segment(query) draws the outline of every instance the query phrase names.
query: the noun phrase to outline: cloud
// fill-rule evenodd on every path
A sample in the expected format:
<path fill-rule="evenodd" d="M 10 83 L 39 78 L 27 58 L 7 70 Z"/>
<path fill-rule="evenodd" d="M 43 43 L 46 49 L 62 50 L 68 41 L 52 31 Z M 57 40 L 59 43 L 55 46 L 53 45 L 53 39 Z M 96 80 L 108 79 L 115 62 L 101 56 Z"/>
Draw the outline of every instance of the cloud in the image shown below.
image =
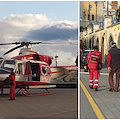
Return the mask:
<path fill-rule="evenodd" d="M 0 43 L 16 42 L 23 41 L 38 41 L 57 42 L 62 44 L 60 45 L 41 45 L 33 46 L 39 53 L 48 55 L 53 56 L 54 56 L 57 54 L 59 57 L 59 65 L 65 65 L 69 63 L 70 65 L 75 63 L 74 62 L 73 59 L 75 59 L 77 51 L 77 46 L 71 45 L 64 45 L 64 44 L 69 42 L 69 41 L 73 42 L 77 42 L 77 22 L 64 20 L 65 21 L 54 21 L 50 18 L 45 15 L 41 14 L 34 14 L 36 15 L 30 14 L 20 14 L 16 15 L 12 14 L 8 17 L 4 17 L 4 18 L 0 20 Z M 7 51 L 14 47 L 17 47 L 14 45 L 10 45 L 8 46 L 0 46 L 1 48 L 0 55 L 1 55 Z M 10 57 L 17 55 L 19 50 L 16 50 L 5 56 Z M 67 62 L 70 60 L 72 62 Z M 62 58 L 61 56 L 62 54 Z"/>
<path fill-rule="evenodd" d="M 49 41 L 54 40 L 66 40 L 70 39 L 77 40 L 77 28 L 75 29 L 62 28 L 58 28 L 57 25 L 53 25 L 55 26 L 45 27 L 43 27 L 43 28 L 32 31 L 30 31 L 28 36 L 26 36 L 30 39 L 40 40 L 44 41 L 48 41 L 51 40 Z"/>

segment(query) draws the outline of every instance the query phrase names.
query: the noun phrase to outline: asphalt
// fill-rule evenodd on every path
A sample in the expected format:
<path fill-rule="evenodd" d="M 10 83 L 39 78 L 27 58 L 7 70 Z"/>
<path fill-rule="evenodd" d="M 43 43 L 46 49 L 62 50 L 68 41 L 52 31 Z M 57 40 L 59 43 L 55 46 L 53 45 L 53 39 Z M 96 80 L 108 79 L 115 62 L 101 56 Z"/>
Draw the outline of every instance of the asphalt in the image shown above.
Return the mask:
<path fill-rule="evenodd" d="M 55 93 L 51 95 L 38 96 L 28 97 L 20 93 L 16 95 L 16 100 L 12 101 L 9 101 L 9 90 L 8 88 L 4 90 L 4 95 L 0 95 L 0 119 L 76 119 L 78 118 L 78 114 L 77 97 L 77 88 L 54 88 L 50 89 L 49 88 L 50 92 Z M 43 89 L 29 89 L 30 93 L 34 94 L 38 94 L 43 93 L 46 91 Z"/>
<path fill-rule="evenodd" d="M 80 79 L 81 81 L 84 85 L 88 92 L 91 96 L 97 106 L 101 112 L 105 119 L 120 119 L 120 87 L 118 92 L 113 92 L 115 91 L 111 92 L 109 91 L 108 76 L 108 72 L 107 68 L 103 68 L 100 74 L 99 81 L 99 85 L 98 90 L 100 91 L 95 91 L 94 89 L 90 89 L 89 86 L 89 76 L 88 72 L 83 72 L 83 70 L 80 71 Z M 97 119 L 98 117 L 95 112 L 94 108 L 95 106 L 90 103 L 82 87 L 80 87 L 80 118 L 83 119 Z M 115 76 L 114 78 L 114 83 L 115 81 Z"/>

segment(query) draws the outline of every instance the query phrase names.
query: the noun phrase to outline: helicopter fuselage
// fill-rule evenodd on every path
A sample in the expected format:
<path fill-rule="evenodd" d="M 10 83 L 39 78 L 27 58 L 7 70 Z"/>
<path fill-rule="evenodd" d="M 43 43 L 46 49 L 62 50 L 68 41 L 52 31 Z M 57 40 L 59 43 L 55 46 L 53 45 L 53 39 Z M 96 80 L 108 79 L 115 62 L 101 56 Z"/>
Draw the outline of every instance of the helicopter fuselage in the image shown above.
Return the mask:
<path fill-rule="evenodd" d="M 51 77 L 51 72 L 50 67 L 47 63 L 39 61 L 32 60 L 28 60 L 22 59 L 24 60 L 15 60 L 15 62 L 14 71 L 16 75 L 15 79 L 17 87 L 18 86 L 22 86 L 37 85 L 41 85 L 50 83 Z M 10 76 L 9 75 L 9 71 L 3 69 L 3 71 L 2 69 L 3 74 L 0 74 L 0 81 L 4 81 L 6 77 Z"/>

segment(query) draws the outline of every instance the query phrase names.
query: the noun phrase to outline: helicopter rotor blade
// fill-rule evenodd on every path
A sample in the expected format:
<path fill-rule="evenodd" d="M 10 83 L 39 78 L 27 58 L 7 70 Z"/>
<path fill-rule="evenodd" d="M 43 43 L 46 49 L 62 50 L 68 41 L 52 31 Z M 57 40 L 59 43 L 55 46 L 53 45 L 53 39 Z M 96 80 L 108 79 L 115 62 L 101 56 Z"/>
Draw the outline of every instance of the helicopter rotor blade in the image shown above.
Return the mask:
<path fill-rule="evenodd" d="M 21 42 L 15 42 L 13 43 L 0 43 L 0 45 L 11 45 L 16 44 L 14 45 L 21 44 Z"/>
<path fill-rule="evenodd" d="M 5 53 L 3 54 L 5 55 L 21 47 L 26 46 L 28 49 L 28 46 L 33 44 L 34 45 L 39 44 L 43 44 L 50 45 L 48 44 L 55 45 L 78 45 L 76 44 L 71 42 L 65 43 L 55 43 L 49 42 L 45 42 L 39 41 L 41 42 L 20 42 L 6 43 L 1 44 L 3 43 L 0 44 L 1 45 L 7 45 L 16 44 L 14 45 L 20 44 L 20 45 L 11 49 Z"/>
<path fill-rule="evenodd" d="M 22 45 L 15 47 L 3 54 L 4 55 L 5 55 L 19 48 L 24 46 L 25 45 Z"/>
<path fill-rule="evenodd" d="M 56 45 L 78 45 L 78 44 L 70 42 L 66 43 L 61 43 L 49 42 L 32 42 L 29 44 L 47 44 L 45 45 L 49 44 L 48 45 L 50 44 L 53 45 L 51 44 Z"/>
<path fill-rule="evenodd" d="M 39 41 L 41 42 L 20 42 L 6 43 L 0 43 L 0 45 L 11 45 L 15 44 L 15 45 L 19 44 L 29 46 L 31 43 L 31 45 L 34 44 L 32 45 L 41 44 L 49 44 L 53 45 L 51 44 L 55 45 L 53 44 L 58 45 L 78 45 L 76 44 L 71 42 L 65 43 L 60 43 L 56 42 L 58 43 L 52 42 L 45 42 Z"/>

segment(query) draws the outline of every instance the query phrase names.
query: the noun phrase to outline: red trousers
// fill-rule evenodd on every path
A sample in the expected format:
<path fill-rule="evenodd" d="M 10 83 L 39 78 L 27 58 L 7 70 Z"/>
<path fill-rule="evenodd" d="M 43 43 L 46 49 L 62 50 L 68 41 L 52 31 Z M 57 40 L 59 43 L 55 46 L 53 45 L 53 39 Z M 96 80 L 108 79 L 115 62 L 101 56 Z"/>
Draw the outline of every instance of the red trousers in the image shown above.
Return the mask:
<path fill-rule="evenodd" d="M 99 74 L 99 70 L 97 70 L 89 69 L 89 86 L 92 87 L 93 87 L 93 75 L 95 79 L 94 83 L 94 87 L 97 88 L 98 86 L 98 82 Z"/>
<path fill-rule="evenodd" d="M 10 99 L 15 99 L 15 86 L 10 85 Z"/>

